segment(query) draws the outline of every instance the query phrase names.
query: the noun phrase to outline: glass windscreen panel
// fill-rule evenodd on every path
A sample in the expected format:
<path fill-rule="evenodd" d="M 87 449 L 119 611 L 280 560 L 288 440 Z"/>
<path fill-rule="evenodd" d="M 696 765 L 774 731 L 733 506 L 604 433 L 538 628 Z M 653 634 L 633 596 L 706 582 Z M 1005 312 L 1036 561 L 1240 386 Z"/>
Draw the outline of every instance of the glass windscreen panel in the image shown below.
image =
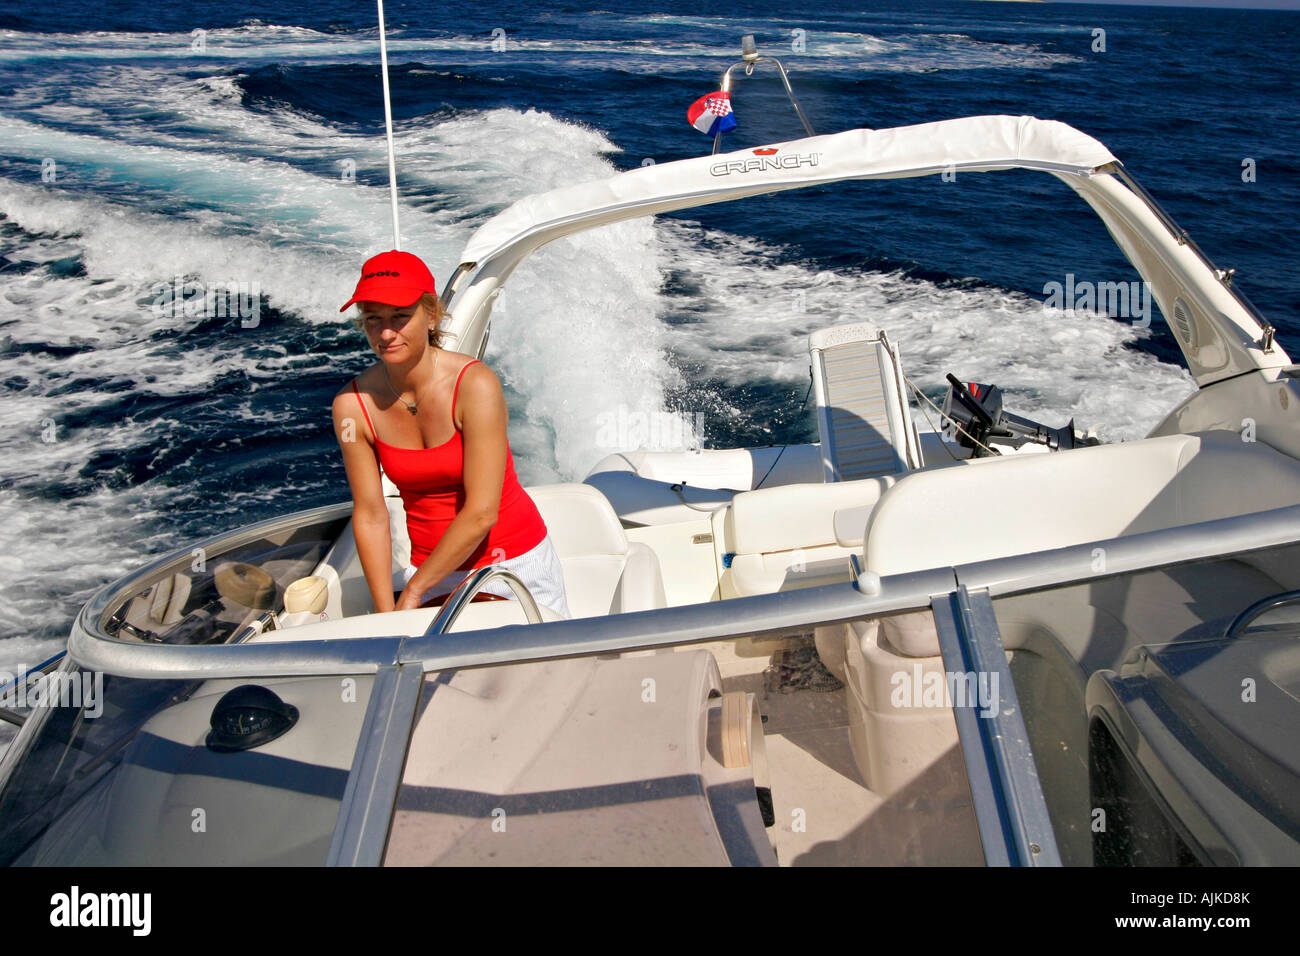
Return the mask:
<path fill-rule="evenodd" d="M 1256 602 L 1300 588 L 1300 545 L 1291 545 L 1130 574 L 1106 575 L 1102 554 L 1096 580 L 993 600 L 994 608 L 1063 861 L 1066 865 L 1253 865 L 1300 862 L 1300 689 L 1300 602 L 1285 600 L 1233 632 L 1233 621 Z"/>
<path fill-rule="evenodd" d="M 629 657 L 591 657 L 427 674 L 384 855 L 386 865 L 676 864 L 681 865 L 981 865 L 985 858 L 941 660 L 920 660 L 889 644 L 892 639 L 911 649 L 915 640 L 936 641 L 932 614 L 927 610 L 881 622 L 875 619 L 763 639 L 747 636 Z M 749 723 L 723 720 L 724 697 L 735 694 L 754 708 Z M 727 751 L 741 727 L 747 745 Z"/>
<path fill-rule="evenodd" d="M 0 865 L 84 866 L 91 865 L 324 865 L 371 690 L 372 676 L 191 681 L 129 679 L 85 672 L 69 662 L 52 675 L 46 705 L 31 711 L 35 739 L 26 747 L 0 793 Z M 271 701 L 279 701 L 278 723 L 267 724 L 258 737 L 239 732 L 263 717 Z"/>
<path fill-rule="evenodd" d="M 196 548 L 164 566 L 146 580 L 134 583 L 128 592 L 115 596 L 102 626 L 108 635 L 124 640 L 177 644 L 206 644 L 226 642 L 259 617 L 282 608 L 285 588 L 295 580 L 311 574 L 345 527 L 349 517 L 346 513 L 332 518 L 286 527 L 250 541 L 234 535 L 227 545 L 220 541 Z"/>
<path fill-rule="evenodd" d="M 940 654 L 934 614 L 925 609 L 844 624 L 841 639 L 828 641 L 819 628 L 815 650 L 834 668 L 836 654 L 842 652 L 843 692 L 825 743 L 838 742 L 833 751 L 842 757 L 834 769 L 844 778 L 845 822 L 854 822 L 853 851 L 860 856 L 838 860 L 843 864 L 977 866 L 986 862 L 953 704 L 979 708 L 979 683 L 966 687 L 961 674 L 949 673 Z M 797 717 L 789 734 L 797 747 L 802 740 Z"/>

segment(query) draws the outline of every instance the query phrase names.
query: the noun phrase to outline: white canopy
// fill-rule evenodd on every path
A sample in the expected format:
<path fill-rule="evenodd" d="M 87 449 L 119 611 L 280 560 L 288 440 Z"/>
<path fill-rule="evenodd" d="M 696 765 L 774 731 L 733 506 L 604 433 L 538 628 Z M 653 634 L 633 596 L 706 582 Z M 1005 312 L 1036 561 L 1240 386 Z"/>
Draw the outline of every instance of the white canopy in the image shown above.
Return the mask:
<path fill-rule="evenodd" d="M 882 130 L 860 129 L 631 170 L 601 181 L 569 186 L 526 197 L 488 221 L 474 233 L 461 256 L 461 262 L 483 265 L 504 250 L 520 243 L 522 255 L 569 232 L 623 219 L 844 179 L 895 178 L 926 175 L 950 169 L 983 171 L 1007 168 L 1031 168 L 1084 175 L 1116 159 L 1100 142 L 1065 124 L 1026 116 L 978 116 Z"/>
<path fill-rule="evenodd" d="M 1065 124 L 1026 116 L 978 116 L 882 130 L 862 129 L 638 168 L 598 181 L 560 188 L 521 199 L 477 229 L 462 253 L 460 268 L 450 284 L 451 314 L 442 324 L 452 348 L 481 355 L 494 299 L 517 265 L 537 248 L 564 236 L 615 221 L 849 179 L 891 179 L 963 171 L 978 172 L 1017 168 L 1039 170 L 1064 181 L 1092 207 L 1149 287 L 1164 316 L 1181 315 L 1175 334 L 1193 375 L 1200 386 L 1254 369 L 1290 365 L 1290 357 L 1277 345 L 1264 351 L 1260 325 L 1202 258 L 1148 201 L 1115 178 L 1119 163 L 1102 143 Z"/>

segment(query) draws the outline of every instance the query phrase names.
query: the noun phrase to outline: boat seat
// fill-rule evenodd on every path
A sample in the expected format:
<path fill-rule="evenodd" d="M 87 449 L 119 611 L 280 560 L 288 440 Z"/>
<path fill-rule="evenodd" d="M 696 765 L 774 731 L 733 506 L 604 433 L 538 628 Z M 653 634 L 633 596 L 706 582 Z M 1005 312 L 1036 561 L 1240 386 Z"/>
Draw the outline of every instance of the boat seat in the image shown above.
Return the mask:
<path fill-rule="evenodd" d="M 666 607 L 666 599 L 661 569 L 656 553 L 646 544 L 629 542 L 619 519 L 609 501 L 595 488 L 578 482 L 528 487 L 526 491 L 536 504 L 545 522 L 563 568 L 568 606 L 574 618 L 597 616 Z"/>
<path fill-rule="evenodd" d="M 1064 547 L 1300 504 L 1300 462 L 1257 442 L 1247 443 L 1233 430 L 1161 437 L 1046 454 L 977 459 L 960 468 L 910 474 L 883 495 L 870 517 L 863 551 L 864 567 L 883 576 Z M 937 642 L 914 650 L 938 653 Z"/>
<path fill-rule="evenodd" d="M 920 443 L 909 411 L 898 347 L 889 342 L 883 330 L 862 323 L 836 326 L 814 332 L 808 339 L 825 482 L 834 482 L 900 474 L 922 466 Z"/>
<path fill-rule="evenodd" d="M 608 455 L 593 467 L 583 482 L 596 488 L 608 499 L 622 520 L 638 525 L 670 524 L 696 520 L 727 504 L 735 494 L 752 489 L 760 481 L 766 487 L 821 479 L 820 449 L 814 444 L 750 448 L 697 450 L 684 452 L 635 450 Z"/>
<path fill-rule="evenodd" d="M 819 586 L 849 579 L 848 557 L 857 551 L 871 512 L 883 493 L 902 475 L 922 464 L 919 440 L 902 392 L 903 375 L 898 352 L 881 331 L 862 323 L 823 329 L 810 335 L 809 347 L 820 434 L 823 481 L 787 485 L 738 493 L 715 520 L 715 546 L 718 552 L 720 592 L 724 598 L 770 593 L 784 589 Z"/>
<path fill-rule="evenodd" d="M 130 601 L 123 614 L 127 623 L 143 631 L 155 632 L 175 624 L 183 618 L 192 588 L 192 581 L 187 574 L 178 572 L 170 577 L 161 579 L 141 594 Z"/>
<path fill-rule="evenodd" d="M 1246 443 L 1235 430 L 1168 436 L 1046 454 L 977 459 L 960 467 L 906 475 L 884 493 L 869 518 L 863 551 L 864 567 L 883 576 L 1053 549 L 1300 504 L 1300 462 L 1259 443 Z M 1059 709 L 1082 716 L 1086 673 L 1120 664 L 1138 643 L 1164 642 L 1198 623 L 1230 614 L 1259 597 L 1297 586 L 1298 571 L 1275 551 L 1241 555 L 1206 568 L 1190 565 L 1112 578 L 999 601 L 999 618 L 1006 648 L 1021 658 L 1020 673 L 1036 673 L 1034 688 L 1016 678 L 1018 694 L 1051 693 Z M 931 759 L 957 743 L 948 709 L 895 706 L 891 691 L 898 674 L 942 674 L 945 670 L 930 612 L 914 612 L 816 630 L 819 655 L 850 687 L 850 736 L 857 762 L 872 790 L 886 794 L 905 786 Z"/>
<path fill-rule="evenodd" d="M 737 494 L 715 517 L 715 548 L 719 554 L 721 596 L 736 597 L 770 593 L 783 589 L 816 586 L 849 579 L 848 557 L 859 549 L 869 513 L 885 490 L 895 483 L 892 475 L 845 482 L 791 484 Z"/>
<path fill-rule="evenodd" d="M 910 475 L 883 495 L 868 524 L 863 552 L 864 568 L 886 575 L 1041 551 L 1277 508 L 1300 503 L 1300 462 L 1261 444 L 1243 442 L 1236 432 L 1216 431 L 1161 437 L 1047 454 L 977 459 L 962 468 Z M 937 656 L 938 640 L 926 615 L 887 619 L 882 625 L 889 645 L 906 656 Z M 1284 569 L 1269 567 L 1267 556 L 1244 558 L 1269 577 L 1286 577 Z M 985 507 L 969 507 L 970 502 L 985 502 Z"/>

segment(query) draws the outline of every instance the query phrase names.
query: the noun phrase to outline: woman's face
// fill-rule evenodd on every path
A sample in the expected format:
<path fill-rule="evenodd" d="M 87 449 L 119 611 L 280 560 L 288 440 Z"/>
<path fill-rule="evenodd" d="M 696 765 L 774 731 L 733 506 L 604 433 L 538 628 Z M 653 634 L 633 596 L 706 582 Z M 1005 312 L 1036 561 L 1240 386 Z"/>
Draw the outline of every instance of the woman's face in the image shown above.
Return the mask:
<path fill-rule="evenodd" d="M 380 303 L 362 302 L 361 324 L 371 347 L 383 360 L 401 362 L 419 357 L 428 345 L 428 322 L 426 312 L 418 300 L 410 306 L 398 307 Z"/>

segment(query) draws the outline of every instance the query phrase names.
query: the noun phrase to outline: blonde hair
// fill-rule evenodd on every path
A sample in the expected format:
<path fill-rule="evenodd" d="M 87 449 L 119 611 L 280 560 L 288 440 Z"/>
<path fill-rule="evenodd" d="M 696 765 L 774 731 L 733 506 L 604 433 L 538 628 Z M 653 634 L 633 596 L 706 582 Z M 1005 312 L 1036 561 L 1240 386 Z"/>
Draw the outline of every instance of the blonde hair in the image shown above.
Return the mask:
<path fill-rule="evenodd" d="M 417 305 L 422 307 L 433 315 L 433 323 L 428 332 L 428 341 L 430 346 L 440 347 L 446 333 L 440 328 L 440 324 L 445 315 L 439 298 L 433 293 L 424 293 L 417 301 Z M 364 331 L 364 322 L 362 316 L 362 303 L 356 303 L 356 313 L 353 318 L 353 323 L 358 330 Z"/>

